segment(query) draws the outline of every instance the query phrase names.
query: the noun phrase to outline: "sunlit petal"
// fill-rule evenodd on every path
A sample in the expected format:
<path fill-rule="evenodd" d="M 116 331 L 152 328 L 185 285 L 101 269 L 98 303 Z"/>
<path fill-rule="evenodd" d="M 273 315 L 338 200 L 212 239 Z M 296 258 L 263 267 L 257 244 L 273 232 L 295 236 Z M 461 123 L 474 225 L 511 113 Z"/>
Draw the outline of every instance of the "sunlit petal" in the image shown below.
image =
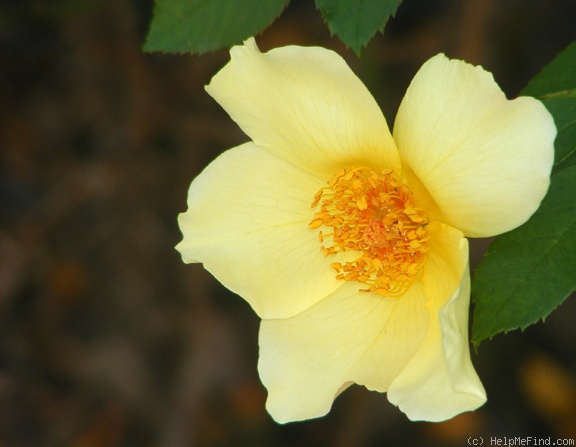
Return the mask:
<path fill-rule="evenodd" d="M 548 188 L 556 131 L 552 118 L 541 103 L 529 97 L 508 101 L 490 74 L 480 68 L 439 55 L 425 63 L 411 84 L 397 114 L 393 140 L 376 102 L 342 59 L 332 51 L 319 48 L 285 47 L 261 53 L 252 38 L 231 50 L 231 61 L 214 77 L 207 89 L 253 141 L 224 153 L 206 168 L 190 186 L 187 211 L 178 218 L 184 237 L 178 248 L 186 262 L 201 262 L 226 286 L 246 299 L 262 319 L 259 338 L 260 352 L 258 371 L 268 391 L 267 410 L 280 423 L 319 417 L 329 412 L 335 397 L 354 382 L 383 393 L 413 420 L 441 421 L 483 405 L 487 396 L 471 363 L 468 336 L 470 285 L 467 236 L 491 236 L 523 224 L 536 209 Z"/>
<path fill-rule="evenodd" d="M 441 54 L 424 64 L 413 80 L 402 102 L 395 123 L 394 134 L 403 162 L 408 165 L 441 210 L 437 218 L 463 231 L 467 236 L 482 237 L 498 234 L 516 227 L 525 222 L 538 207 L 548 188 L 550 171 L 553 161 L 553 142 L 557 131 L 552 118 L 541 102 L 524 96 L 511 101 L 507 100 L 490 73 L 460 61 L 447 59 Z"/>
<path fill-rule="evenodd" d="M 212 163 L 194 180 L 189 191 L 188 210 L 178 218 L 184 239 L 177 247 L 186 262 L 202 262 L 206 268 L 227 287 L 247 300 L 262 318 L 284 318 L 302 311 L 332 292 L 340 285 L 329 265 L 333 261 L 322 256 L 317 232 L 309 229 L 308 225 L 314 213 L 310 206 L 314 194 L 324 183 L 271 154 L 249 143 L 224 153 Z"/>
<path fill-rule="evenodd" d="M 360 294 L 356 283 L 346 283 L 334 293 L 299 315 L 288 319 L 262 321 L 259 340 L 260 346 L 259 372 L 262 381 L 268 390 L 267 410 L 279 423 L 318 417 L 327 413 L 341 387 L 347 386 L 348 382 L 377 374 L 379 382 L 384 388 L 407 362 L 419 346 L 426 331 L 427 318 L 422 288 L 414 287 L 408 296 L 400 298 L 385 298 L 371 294 Z M 375 365 L 379 371 L 367 371 Z M 376 343 L 378 347 L 377 353 L 372 351 Z"/>
<path fill-rule="evenodd" d="M 356 362 L 350 380 L 363 385 L 370 389 L 384 392 L 403 369 L 423 342 L 429 323 L 429 311 L 435 316 L 439 307 L 448 302 L 455 290 L 459 288 L 460 282 L 468 262 L 468 245 L 461 232 L 443 224 L 437 222 L 429 225 L 428 231 L 431 236 L 429 243 L 430 251 L 427 256 L 425 269 L 422 280 L 411 287 L 406 295 L 397 298 L 405 312 L 391 322 L 384 322 L 380 336 L 375 338 L 361 358 Z M 462 343 L 466 344 L 467 340 L 463 338 Z"/>
<path fill-rule="evenodd" d="M 325 48 L 288 46 L 261 53 L 258 49 L 254 40 L 250 39 L 242 46 L 237 46 L 231 49 L 231 61 L 213 78 L 207 90 L 224 108 L 255 143 L 293 164 L 326 180 L 343 167 L 367 164 L 399 170 L 399 158 L 384 117 L 372 96 L 339 55 Z"/>
<path fill-rule="evenodd" d="M 443 421 L 463 412 L 476 409 L 486 401 L 485 391 L 470 361 L 468 338 L 468 312 L 470 292 L 470 281 L 469 272 L 465 270 L 460 286 L 447 303 L 435 309 L 430 308 L 428 327 L 425 339 L 419 349 L 403 371 L 394 381 L 388 391 L 388 399 L 396 405 L 412 420 Z"/>
<path fill-rule="evenodd" d="M 469 254 L 468 241 L 464 237 L 461 231 L 440 222 L 434 222 L 426 228 L 431 238 L 428 242 L 429 252 L 427 256 L 422 280 L 428 303 L 434 302 L 437 307 L 445 304 L 460 285 L 463 274 L 467 268 L 469 260 Z"/>

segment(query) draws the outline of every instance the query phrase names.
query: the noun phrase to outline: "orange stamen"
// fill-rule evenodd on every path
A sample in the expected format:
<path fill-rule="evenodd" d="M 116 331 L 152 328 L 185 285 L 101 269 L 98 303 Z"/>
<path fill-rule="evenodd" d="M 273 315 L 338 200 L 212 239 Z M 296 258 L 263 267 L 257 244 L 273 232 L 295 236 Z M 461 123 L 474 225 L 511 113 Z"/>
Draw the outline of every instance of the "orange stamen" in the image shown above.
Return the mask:
<path fill-rule="evenodd" d="M 355 251 L 359 253 L 358 258 L 351 262 L 333 262 L 331 266 L 339 280 L 360 282 L 369 288 L 359 290 L 365 293 L 370 292 L 388 297 L 397 297 L 403 294 L 414 281 L 421 276 L 428 247 L 426 243 L 429 238 L 425 229 L 427 221 L 422 210 L 415 207 L 413 201 L 413 193 L 401 182 L 393 171 L 377 171 L 362 167 L 339 171 L 328 183 L 328 186 L 320 189 L 314 196 L 312 209 L 320 205 L 320 210 L 314 214 L 314 218 L 309 224 L 309 229 L 315 229 L 325 226 L 330 228 L 329 233 L 320 231 L 319 238 L 320 242 L 332 239 L 332 246 L 320 246 L 325 257 L 342 252 Z"/>

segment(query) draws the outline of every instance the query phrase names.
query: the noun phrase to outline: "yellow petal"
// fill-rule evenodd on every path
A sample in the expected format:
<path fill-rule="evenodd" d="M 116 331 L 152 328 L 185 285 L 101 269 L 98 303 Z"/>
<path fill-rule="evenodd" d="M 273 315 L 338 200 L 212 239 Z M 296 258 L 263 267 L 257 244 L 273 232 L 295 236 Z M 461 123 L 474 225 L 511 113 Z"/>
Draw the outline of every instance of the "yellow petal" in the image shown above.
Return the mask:
<path fill-rule="evenodd" d="M 327 180 L 343 167 L 367 165 L 399 170 L 399 157 L 384 117 L 372 96 L 339 55 L 325 48 L 288 46 L 260 53 L 253 38 L 241 46 L 232 47 L 231 60 L 212 80 L 206 89 L 222 106 L 256 144 L 310 173 Z"/>
<path fill-rule="evenodd" d="M 392 383 L 388 391 L 388 400 L 398 406 L 412 420 L 440 421 L 448 419 L 460 413 L 476 409 L 486 401 L 485 391 L 471 363 L 468 338 L 468 313 L 470 293 L 470 277 L 467 268 L 462 277 L 460 286 L 446 304 L 439 306 L 437 301 L 430 306 L 428 328 L 425 339 L 419 349 L 405 368 Z"/>
<path fill-rule="evenodd" d="M 316 192 L 323 186 L 323 182 L 256 146 L 251 142 L 224 153 L 208 166 L 191 184 L 188 200 L 188 210 L 179 216 L 179 224 L 184 237 L 177 247 L 186 262 L 199 262 L 227 287 L 247 300 L 259 316 L 265 318 L 285 318 L 301 312 L 336 289 L 340 284 L 330 266 L 333 260 L 322 255 L 317 231 L 309 230 L 308 223 L 313 219 L 313 211 L 310 205 Z"/>
<path fill-rule="evenodd" d="M 371 340 L 363 346 L 364 352 L 349 371 L 348 379 L 371 390 L 385 392 L 415 353 L 421 344 L 426 334 L 428 322 L 427 310 L 425 305 L 426 297 L 421 283 L 416 283 L 401 297 L 392 299 L 378 298 L 384 301 L 393 301 L 387 304 L 391 307 L 387 314 L 383 313 L 379 321 L 380 327 L 374 329 Z"/>
<path fill-rule="evenodd" d="M 422 345 L 426 339 L 426 350 L 435 342 L 434 351 L 442 350 L 442 337 L 437 336 L 439 324 L 439 309 L 444 306 L 448 321 L 447 332 L 455 328 L 461 337 L 467 330 L 467 321 L 458 320 L 456 327 L 452 323 L 449 302 L 455 290 L 459 290 L 462 275 L 467 274 L 468 246 L 461 232 L 443 224 L 431 223 L 428 229 L 431 239 L 423 278 L 412 286 L 403 297 L 389 299 L 370 294 L 358 294 L 358 283 L 346 283 L 331 295 L 307 310 L 291 318 L 282 320 L 264 320 L 261 325 L 259 370 L 262 381 L 268 390 L 267 409 L 277 422 L 286 422 L 322 416 L 328 412 L 339 390 L 353 382 L 363 385 L 372 390 L 384 392 L 401 377 L 412 377 L 414 373 L 405 373 L 407 365 L 413 365 L 415 355 L 422 356 Z M 426 401 L 433 411 L 451 411 L 452 407 L 437 409 L 444 401 L 434 402 Z M 458 338 L 448 334 L 448 348 L 453 350 L 449 341 Z M 431 369 L 423 372 L 432 377 L 437 373 Z M 467 346 L 467 337 L 455 340 Z M 422 363 L 424 368 L 433 368 L 437 366 Z M 468 301 L 458 301 L 459 305 L 467 305 Z M 412 399 L 419 403 L 419 397 L 412 395 Z"/>
<path fill-rule="evenodd" d="M 422 280 L 427 298 L 427 304 L 439 308 L 445 304 L 459 287 L 463 274 L 468 267 L 469 257 L 468 241 L 464 237 L 461 231 L 440 222 L 433 222 L 425 228 L 431 239 L 427 242 L 429 250 L 425 262 Z"/>
<path fill-rule="evenodd" d="M 552 117 L 542 104 L 533 98 L 521 97 L 511 101 L 507 100 L 489 72 L 456 60 L 449 60 L 443 55 L 437 55 L 424 64 L 413 80 L 402 102 L 395 122 L 394 135 L 403 163 L 407 164 L 434 200 L 440 211 L 436 217 L 461 230 L 468 236 L 481 237 L 490 236 L 510 230 L 524 223 L 538 207 L 549 186 L 549 176 L 553 161 L 553 143 L 556 131 Z"/>
<path fill-rule="evenodd" d="M 383 389 L 405 365 L 419 346 L 425 334 L 427 317 L 422 290 L 419 286 L 412 288 L 410 294 L 400 298 L 390 299 L 372 294 L 359 294 L 359 284 L 348 282 L 331 295 L 307 310 L 289 319 L 262 321 L 259 338 L 260 355 L 258 368 L 262 382 L 268 390 L 267 409 L 275 420 L 282 423 L 323 416 L 330 410 L 333 400 L 350 381 L 372 380 L 376 375 Z M 375 343 L 379 348 L 374 350 Z"/>
<path fill-rule="evenodd" d="M 426 258 L 422 280 L 412 286 L 407 294 L 396 299 L 403 312 L 396 311 L 396 317 L 393 324 L 384 320 L 380 336 L 376 337 L 365 353 L 357 362 L 349 379 L 370 389 L 382 392 L 386 391 L 420 346 L 425 337 L 429 322 L 429 309 L 437 316 L 437 309 L 446 303 L 457 289 L 468 262 L 468 244 L 461 232 L 444 224 L 435 222 L 427 226 L 427 231 L 431 238 L 428 243 L 430 250 Z"/>

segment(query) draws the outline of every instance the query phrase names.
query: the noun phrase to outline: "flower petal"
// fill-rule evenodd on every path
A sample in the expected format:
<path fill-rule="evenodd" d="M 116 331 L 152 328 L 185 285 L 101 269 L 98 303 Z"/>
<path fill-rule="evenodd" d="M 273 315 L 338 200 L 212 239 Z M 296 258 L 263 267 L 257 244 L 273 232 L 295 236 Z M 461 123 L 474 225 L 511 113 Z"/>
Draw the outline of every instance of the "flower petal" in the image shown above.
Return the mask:
<path fill-rule="evenodd" d="M 459 287 L 460 279 L 466 270 L 468 251 L 467 242 L 459 231 L 438 222 L 428 225 L 432 237 L 423 280 L 413 284 L 406 294 L 398 298 L 389 299 L 370 294 L 359 294 L 357 283 L 346 283 L 331 295 L 295 317 L 282 320 L 264 320 L 261 325 L 259 370 L 262 381 L 268 390 L 267 409 L 277 422 L 286 422 L 322 416 L 328 412 L 336 395 L 351 382 L 385 393 L 421 349 L 422 342 L 430 337 L 428 333 L 429 323 L 438 326 L 438 308 L 442 307 Z M 442 341 L 439 336 L 437 349 L 442 349 Z M 439 404 L 426 402 L 434 407 Z M 435 371 L 427 371 L 431 376 Z"/>
<path fill-rule="evenodd" d="M 466 268 L 459 287 L 447 303 L 439 307 L 436 312 L 430 309 L 427 334 L 421 346 L 406 367 L 391 385 L 388 391 L 388 399 L 397 406 L 412 420 L 441 421 L 451 418 L 462 412 L 476 409 L 486 401 L 485 391 L 470 361 L 468 337 L 468 315 L 470 292 L 470 274 Z"/>
<path fill-rule="evenodd" d="M 259 316 L 265 318 L 284 318 L 299 313 L 332 292 L 341 285 L 330 266 L 331 260 L 322 255 L 317 231 L 309 230 L 308 223 L 313 219 L 313 211 L 310 206 L 314 195 L 324 184 L 319 180 L 251 143 L 247 143 L 224 153 L 208 166 L 191 184 L 188 200 L 188 210 L 179 216 L 179 224 L 184 236 L 177 248 L 181 253 L 185 262 L 202 262 L 209 271 L 227 287 L 247 300 Z"/>
<path fill-rule="evenodd" d="M 427 255 L 422 280 L 427 298 L 427 304 L 437 309 L 447 303 L 453 294 L 460 286 L 462 276 L 468 267 L 469 259 L 469 252 L 468 241 L 460 230 L 439 222 L 433 222 L 426 227 L 430 238 L 428 242 L 429 251 Z"/>
<path fill-rule="evenodd" d="M 399 159 L 395 145 L 381 111 L 372 96 L 339 55 L 323 48 L 290 46 L 274 49 L 266 53 L 260 53 L 253 38 L 248 40 L 243 46 L 232 47 L 231 60 L 212 80 L 206 88 L 209 94 L 213 96 L 256 144 L 306 171 L 326 180 L 344 167 L 364 165 L 392 168 L 399 172 Z"/>
<path fill-rule="evenodd" d="M 407 164 L 435 201 L 441 212 L 437 218 L 463 231 L 467 236 L 480 237 L 491 236 L 510 230 L 524 223 L 538 207 L 548 188 L 550 171 L 553 163 L 553 143 L 556 131 L 552 117 L 542 104 L 533 98 L 521 97 L 511 101 L 507 100 L 489 72 L 456 60 L 449 60 L 443 55 L 437 55 L 424 64 L 413 80 L 399 109 L 394 128 L 394 135 L 403 163 Z"/>
<path fill-rule="evenodd" d="M 382 371 L 383 380 L 391 381 L 395 374 L 405 365 L 424 337 L 427 317 L 421 288 L 415 287 L 411 294 L 398 299 L 389 299 L 371 294 L 359 294 L 357 283 L 348 282 L 331 295 L 295 317 L 279 320 L 263 320 L 260 329 L 260 357 L 258 367 L 261 379 L 268 391 L 267 409 L 274 419 L 281 423 L 323 416 L 330 410 L 333 400 L 353 378 L 357 362 L 364 357 L 376 341 L 387 350 L 385 360 L 376 367 Z"/>
<path fill-rule="evenodd" d="M 370 347 L 357 362 L 349 379 L 370 389 L 382 392 L 387 391 L 390 385 L 410 360 L 424 339 L 429 322 L 429 312 L 436 316 L 438 307 L 447 302 L 458 287 L 468 262 L 468 244 L 460 231 L 438 222 L 433 222 L 426 228 L 431 237 L 422 280 L 414 284 L 408 294 L 399 298 L 407 314 L 404 319 L 397 318 L 393 325 L 382 326 L 383 334 L 375 339 Z"/>

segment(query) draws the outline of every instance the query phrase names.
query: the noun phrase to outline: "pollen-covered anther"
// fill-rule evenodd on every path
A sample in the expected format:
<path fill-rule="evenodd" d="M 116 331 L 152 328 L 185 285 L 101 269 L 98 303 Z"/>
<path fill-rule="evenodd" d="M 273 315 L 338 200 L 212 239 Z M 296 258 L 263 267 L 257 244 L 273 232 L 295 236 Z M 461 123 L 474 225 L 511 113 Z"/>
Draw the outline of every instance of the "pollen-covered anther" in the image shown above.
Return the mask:
<path fill-rule="evenodd" d="M 428 236 L 426 230 L 427 221 L 422 211 L 414 206 L 412 193 L 399 179 L 393 171 L 383 171 L 379 172 L 369 168 L 353 168 L 340 171 L 328 182 L 328 186 L 321 189 L 313 196 L 312 208 L 320 206 L 309 226 L 310 230 L 328 226 L 331 231 L 318 233 L 320 242 L 331 240 L 332 245 L 320 247 L 325 257 L 348 251 L 358 252 L 358 257 L 353 261 L 331 263 L 331 268 L 335 270 L 337 280 L 354 281 L 364 284 L 367 288 L 360 289 L 361 292 L 378 294 L 388 297 L 396 297 L 402 295 L 413 282 L 422 275 L 425 257 L 428 250 L 427 244 Z"/>

